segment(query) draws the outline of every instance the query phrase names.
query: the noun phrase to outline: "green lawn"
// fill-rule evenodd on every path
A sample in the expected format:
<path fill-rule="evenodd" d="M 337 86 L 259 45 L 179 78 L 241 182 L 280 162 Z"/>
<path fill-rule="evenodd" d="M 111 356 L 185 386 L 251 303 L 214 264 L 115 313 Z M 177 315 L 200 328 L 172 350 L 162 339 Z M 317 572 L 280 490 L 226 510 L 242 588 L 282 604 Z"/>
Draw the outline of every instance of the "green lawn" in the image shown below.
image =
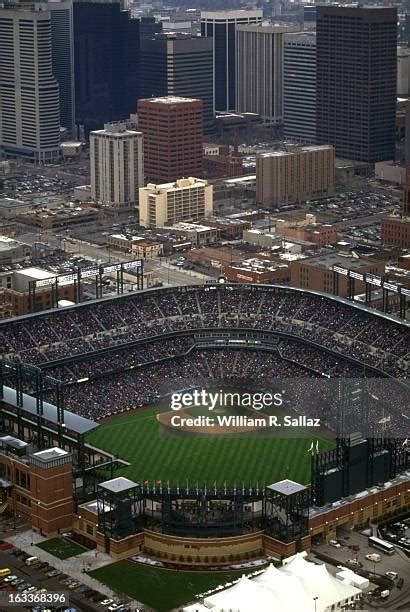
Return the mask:
<path fill-rule="evenodd" d="M 192 572 L 168 570 L 144 566 L 124 560 L 90 572 L 91 576 L 115 590 L 125 594 L 160 612 L 166 612 L 176 607 L 194 600 L 195 596 L 219 585 L 239 578 L 244 572 L 243 570 L 232 572 Z"/>
<path fill-rule="evenodd" d="M 88 549 L 69 539 L 56 537 L 37 544 L 35 545 L 51 554 L 63 560 L 80 554 Z"/>
<path fill-rule="evenodd" d="M 310 454 L 307 452 L 312 440 L 319 440 L 319 451 L 326 451 L 335 444 L 324 431 L 301 429 L 299 433 L 294 430 L 288 433 L 297 437 L 282 437 L 260 433 L 253 433 L 231 436 L 209 436 L 183 432 L 171 433 L 156 421 L 158 407 L 143 409 L 140 413 L 121 416 L 111 421 L 101 425 L 87 436 L 87 441 L 100 448 L 105 449 L 128 461 L 131 465 L 116 472 L 116 476 L 123 475 L 137 481 L 148 480 L 160 480 L 165 484 L 168 480 L 173 484 L 185 485 L 187 478 L 192 487 L 198 481 L 212 486 L 215 481 L 221 486 L 225 482 L 242 486 L 269 484 L 288 477 L 306 485 L 310 479 Z"/>

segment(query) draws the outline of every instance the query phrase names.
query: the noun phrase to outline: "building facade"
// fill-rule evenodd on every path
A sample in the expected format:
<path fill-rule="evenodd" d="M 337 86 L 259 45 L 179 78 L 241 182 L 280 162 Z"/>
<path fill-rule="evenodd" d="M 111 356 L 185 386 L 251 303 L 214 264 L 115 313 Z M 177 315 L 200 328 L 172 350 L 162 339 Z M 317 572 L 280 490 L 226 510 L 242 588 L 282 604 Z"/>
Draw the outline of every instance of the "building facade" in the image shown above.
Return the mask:
<path fill-rule="evenodd" d="M 76 95 L 76 122 L 80 132 L 88 136 L 90 131 L 102 128 L 105 123 L 114 121 L 125 120 L 131 113 L 135 112 L 136 102 L 139 96 L 139 56 L 140 50 L 139 29 L 140 23 L 138 19 L 132 19 L 128 11 L 122 10 L 120 2 L 115 0 L 74 0 L 75 91 Z"/>
<path fill-rule="evenodd" d="M 261 25 L 236 25 L 236 79 L 237 111 L 242 112 L 252 112 L 260 115 L 263 123 L 276 125 L 283 122 L 283 79 L 284 33 L 290 29 L 277 26 L 265 26 Z"/>
<path fill-rule="evenodd" d="M 362 275 L 367 273 L 379 276 L 384 275 L 385 269 L 385 265 L 383 261 L 378 261 L 369 259 L 353 257 L 346 254 L 331 253 L 302 259 L 290 262 L 291 282 L 291 286 L 313 290 L 345 297 L 349 297 L 349 282 L 346 276 L 339 277 L 333 273 L 333 266 L 338 266 L 352 270 L 357 273 Z M 355 288 L 354 292 L 356 295 L 364 293 L 365 289 L 364 283 L 360 281 L 355 281 Z"/>
<path fill-rule="evenodd" d="M 406 97 L 410 95 L 410 49 L 405 47 L 397 47 L 397 95 Z"/>
<path fill-rule="evenodd" d="M 394 245 L 403 248 L 410 248 L 410 217 L 397 217 L 391 216 L 382 219 L 381 224 L 381 240 L 383 244 Z"/>
<path fill-rule="evenodd" d="M 140 225 L 144 227 L 154 227 L 169 226 L 179 222 L 203 220 L 212 215 L 213 207 L 213 187 L 204 180 L 190 177 L 190 178 L 178 180 L 174 183 L 161 184 L 157 185 L 149 184 L 145 187 L 140 189 L 139 196 Z"/>
<path fill-rule="evenodd" d="M 284 137 L 297 142 L 314 144 L 316 140 L 316 32 L 311 32 L 285 33 L 284 42 Z"/>
<path fill-rule="evenodd" d="M 214 110 L 219 111 L 236 111 L 236 26 L 241 25 L 262 23 L 263 10 L 256 9 L 254 10 L 232 10 L 212 12 L 201 12 L 201 36 L 212 37 L 213 43 L 213 68 Z"/>
<path fill-rule="evenodd" d="M 134 208 L 138 201 L 138 189 L 144 185 L 143 160 L 143 136 L 141 132 L 127 130 L 124 123 L 114 123 L 105 125 L 103 130 L 94 131 L 90 133 L 90 163 L 91 185 L 91 196 L 93 200 L 117 209 Z"/>
<path fill-rule="evenodd" d="M 202 150 L 203 102 L 198 99 L 173 96 L 166 96 L 157 98 L 138 100 L 138 118 L 139 128 L 144 135 L 144 166 L 145 176 L 148 181 L 159 183 L 174 181 L 181 177 L 202 176 Z"/>
<path fill-rule="evenodd" d="M 3 496 L 2 501 L 14 514 L 22 517 L 31 524 L 32 529 L 45 536 L 55 535 L 66 530 L 71 527 L 74 508 L 73 495 L 72 455 L 57 447 L 35 452 L 30 455 L 25 454 L 19 457 L 18 453 L 24 451 L 29 446 L 24 442 L 11 436 L 3 436 L 0 440 L 1 447 L 0 460 L 0 472 L 9 484 L 2 492 Z"/>
<path fill-rule="evenodd" d="M 395 158 L 395 125 L 397 54 L 397 8 L 326 6 L 317 6 L 317 143 L 334 145 L 338 157 L 373 163 Z"/>
<path fill-rule="evenodd" d="M 4 154 L 27 158 L 37 163 L 56 161 L 59 157 L 60 133 L 60 112 L 59 85 L 53 70 L 52 35 L 52 23 L 51 12 L 46 3 L 34 4 L 24 5 L 3 5 L 0 11 L 0 148 Z"/>
<path fill-rule="evenodd" d="M 47 7 L 50 11 L 51 19 L 52 53 L 52 65 L 53 73 L 59 84 L 60 122 L 61 127 L 65 128 L 67 135 L 75 136 L 75 90 L 74 67 L 74 43 L 73 20 L 73 7 L 72 0 L 65 0 L 57 1 L 53 0 L 46 3 Z"/>
<path fill-rule="evenodd" d="M 213 42 L 211 38 L 182 34 L 163 34 L 150 39 L 142 40 L 141 45 L 141 97 L 145 98 L 165 96 L 169 95 L 201 99 L 203 103 L 203 123 L 204 133 L 209 133 L 213 131 L 214 116 L 213 73 Z"/>
<path fill-rule="evenodd" d="M 256 159 L 256 202 L 266 208 L 279 208 L 286 203 L 300 203 L 310 199 L 330 196 L 334 191 L 334 180 L 335 175 L 334 148 L 328 145 L 320 146 L 306 146 L 292 152 L 275 152 L 258 155 Z"/>

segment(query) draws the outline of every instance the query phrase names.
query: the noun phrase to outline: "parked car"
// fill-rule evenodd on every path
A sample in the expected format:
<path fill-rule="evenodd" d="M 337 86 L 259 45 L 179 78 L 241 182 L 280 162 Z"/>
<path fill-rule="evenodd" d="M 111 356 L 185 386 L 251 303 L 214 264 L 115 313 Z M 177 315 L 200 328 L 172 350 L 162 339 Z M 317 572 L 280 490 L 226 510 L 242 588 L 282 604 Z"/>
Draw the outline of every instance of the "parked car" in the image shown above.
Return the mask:
<path fill-rule="evenodd" d="M 396 585 L 398 589 L 401 589 L 402 588 L 404 583 L 404 579 L 403 578 L 399 578 L 397 582 L 397 585 Z"/>
<path fill-rule="evenodd" d="M 336 548 L 340 548 L 341 546 L 339 542 L 336 541 L 338 540 L 330 540 L 329 542 L 329 546 L 330 545 Z"/>
<path fill-rule="evenodd" d="M 374 562 L 375 563 L 380 562 L 381 558 L 381 557 L 379 554 L 375 553 L 370 553 L 372 554 L 367 554 L 365 558 L 370 561 Z"/>
<path fill-rule="evenodd" d="M 398 577 L 398 573 L 393 571 L 387 571 L 386 570 L 385 575 L 393 580 L 394 580 Z"/>

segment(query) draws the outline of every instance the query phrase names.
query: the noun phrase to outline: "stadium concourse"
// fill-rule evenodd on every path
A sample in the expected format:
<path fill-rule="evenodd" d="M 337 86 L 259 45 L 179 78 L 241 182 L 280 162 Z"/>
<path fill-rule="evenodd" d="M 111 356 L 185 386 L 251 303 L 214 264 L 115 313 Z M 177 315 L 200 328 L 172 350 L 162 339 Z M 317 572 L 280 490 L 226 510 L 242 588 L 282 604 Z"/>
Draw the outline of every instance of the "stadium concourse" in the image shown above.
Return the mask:
<path fill-rule="evenodd" d="M 65 388 L 65 409 L 95 420 L 156 401 L 167 392 L 195 385 L 199 380 L 214 381 L 244 380 L 254 378 L 261 382 L 276 378 L 335 378 L 364 376 L 406 378 L 410 348 L 408 324 L 398 319 L 332 296 L 279 286 L 215 285 L 151 290 L 86 303 L 56 311 L 20 317 L 0 325 L 0 340 L 6 359 L 39 366 L 55 379 L 63 381 Z M 198 337 L 210 330 L 223 332 L 222 337 L 259 336 L 270 333 L 270 340 L 220 342 L 199 342 Z M 53 401 L 53 391 L 47 397 Z"/>

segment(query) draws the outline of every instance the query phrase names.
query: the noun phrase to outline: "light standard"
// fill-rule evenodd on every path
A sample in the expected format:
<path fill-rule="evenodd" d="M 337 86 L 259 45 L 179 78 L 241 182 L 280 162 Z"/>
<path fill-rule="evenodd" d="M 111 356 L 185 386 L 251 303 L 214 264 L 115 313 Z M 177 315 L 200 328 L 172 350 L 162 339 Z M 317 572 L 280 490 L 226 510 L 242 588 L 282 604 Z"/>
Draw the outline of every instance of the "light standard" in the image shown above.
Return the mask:
<path fill-rule="evenodd" d="M 317 610 L 317 604 L 318 596 L 314 596 L 316 597 L 313 597 L 314 605 L 314 611 L 316 612 Z"/>

